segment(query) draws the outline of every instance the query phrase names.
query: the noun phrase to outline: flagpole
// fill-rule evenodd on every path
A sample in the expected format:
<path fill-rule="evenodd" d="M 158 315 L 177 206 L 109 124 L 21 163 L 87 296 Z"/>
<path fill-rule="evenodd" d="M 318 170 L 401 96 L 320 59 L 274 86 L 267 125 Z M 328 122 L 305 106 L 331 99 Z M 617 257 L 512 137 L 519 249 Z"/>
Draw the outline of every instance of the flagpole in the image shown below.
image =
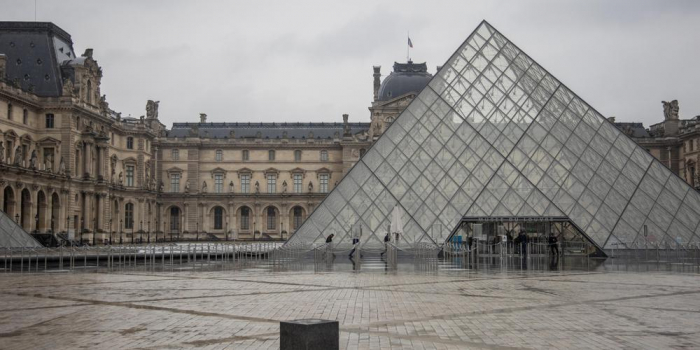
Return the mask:
<path fill-rule="evenodd" d="M 410 34 L 407 30 L 407 43 L 406 41 L 407 45 L 407 64 L 409 60 L 410 62 L 410 54 L 409 56 L 410 45 L 408 44 L 408 40 L 410 40 Z"/>

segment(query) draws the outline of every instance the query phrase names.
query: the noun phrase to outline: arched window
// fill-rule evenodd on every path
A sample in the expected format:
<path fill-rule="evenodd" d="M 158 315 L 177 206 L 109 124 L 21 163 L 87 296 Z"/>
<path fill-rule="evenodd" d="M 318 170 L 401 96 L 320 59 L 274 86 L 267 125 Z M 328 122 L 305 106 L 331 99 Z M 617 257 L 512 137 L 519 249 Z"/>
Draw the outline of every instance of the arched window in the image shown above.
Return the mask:
<path fill-rule="evenodd" d="M 328 161 L 328 151 L 326 150 L 322 150 L 320 153 L 320 160 L 326 162 L 324 161 Z"/>
<path fill-rule="evenodd" d="M 276 211 L 274 207 L 268 207 L 267 210 L 267 229 L 270 230 L 274 230 L 276 227 Z"/>
<path fill-rule="evenodd" d="M 180 227 L 180 209 L 177 207 L 171 207 L 170 210 L 170 226 L 171 232 L 178 232 Z"/>
<path fill-rule="evenodd" d="M 295 150 L 294 153 L 294 159 L 296 162 L 300 162 L 301 161 L 302 151 L 300 150 Z"/>
<path fill-rule="evenodd" d="M 242 207 L 241 210 L 241 220 L 240 225 L 241 225 L 240 229 L 243 230 L 249 230 L 250 228 L 250 209 L 247 207 Z"/>
<path fill-rule="evenodd" d="M 127 203 L 125 206 L 124 227 L 126 229 L 132 229 L 134 228 L 133 223 L 134 225 L 134 207 L 133 203 Z"/>
<path fill-rule="evenodd" d="M 223 151 L 221 150 L 216 150 L 215 159 L 217 162 L 221 162 L 223 159 Z"/>
<path fill-rule="evenodd" d="M 274 161 L 275 159 L 275 151 L 273 150 L 269 150 L 268 155 L 268 160 L 270 161 Z"/>
<path fill-rule="evenodd" d="M 302 220 L 303 210 L 302 208 L 297 206 L 298 207 L 294 207 L 293 212 L 293 229 L 296 230 L 301 226 Z"/>
<path fill-rule="evenodd" d="M 221 207 L 215 207 L 214 210 L 214 229 L 222 229 L 223 227 L 223 208 Z"/>
<path fill-rule="evenodd" d="M 134 141 L 133 137 L 127 137 L 127 149 L 133 149 L 134 147 Z"/>

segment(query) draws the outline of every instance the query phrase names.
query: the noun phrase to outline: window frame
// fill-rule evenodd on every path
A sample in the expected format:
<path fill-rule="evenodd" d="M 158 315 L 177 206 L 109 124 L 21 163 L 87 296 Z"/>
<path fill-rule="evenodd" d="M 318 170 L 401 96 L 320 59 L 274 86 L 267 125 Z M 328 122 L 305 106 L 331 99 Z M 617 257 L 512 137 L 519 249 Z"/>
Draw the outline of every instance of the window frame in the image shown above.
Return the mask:
<path fill-rule="evenodd" d="M 319 192 L 322 193 L 328 193 L 329 187 L 330 174 L 328 173 L 320 173 L 319 176 Z"/>
<path fill-rule="evenodd" d="M 320 153 L 320 161 L 324 162 L 328 162 L 329 160 L 329 155 L 327 150 L 321 150 Z"/>
<path fill-rule="evenodd" d="M 134 204 L 130 202 L 125 204 L 124 211 L 124 229 L 134 229 Z"/>
<path fill-rule="evenodd" d="M 240 230 L 250 230 L 250 222 L 251 210 L 248 206 L 244 206 L 240 208 L 241 211 Z"/>
<path fill-rule="evenodd" d="M 171 152 L 171 160 L 179 160 L 179 149 L 172 149 Z"/>
<path fill-rule="evenodd" d="M 294 153 L 294 161 L 297 162 L 301 162 L 302 158 L 302 151 L 300 150 L 295 150 Z"/>
<path fill-rule="evenodd" d="M 181 174 L 179 173 L 171 173 L 170 176 L 170 193 L 179 193 L 180 191 L 180 186 Z"/>
<path fill-rule="evenodd" d="M 248 173 L 243 173 L 245 174 L 240 174 L 240 190 L 242 194 L 249 194 L 250 192 L 250 185 L 252 178 L 252 174 Z"/>
<path fill-rule="evenodd" d="M 277 225 L 277 219 L 276 210 L 274 207 L 270 206 L 268 208 L 267 206 L 266 221 L 266 226 L 268 231 L 271 231 L 276 229 Z"/>
<path fill-rule="evenodd" d="M 134 149 L 134 138 L 132 136 L 128 136 L 126 142 L 126 148 L 132 150 Z"/>
<path fill-rule="evenodd" d="M 222 173 L 215 173 L 214 176 L 214 192 L 217 193 L 223 193 L 224 183 L 224 179 L 225 175 Z"/>
<path fill-rule="evenodd" d="M 55 115 L 52 113 L 47 113 L 45 116 L 45 128 L 48 129 L 54 129 L 55 127 Z"/>
<path fill-rule="evenodd" d="M 303 174 L 301 173 L 294 173 L 292 174 L 293 188 L 293 192 L 299 194 L 303 193 Z"/>
<path fill-rule="evenodd" d="M 214 209 L 213 217 L 214 221 L 214 226 L 213 224 L 215 230 L 219 230 L 223 229 L 223 216 L 224 216 L 223 212 L 223 208 L 220 206 L 216 206 Z"/>
<path fill-rule="evenodd" d="M 277 175 L 272 173 L 268 173 L 267 175 L 266 173 L 267 193 L 269 194 L 273 194 L 277 193 L 276 189 L 276 185 Z"/>
<path fill-rule="evenodd" d="M 269 150 L 268 153 L 268 161 L 275 161 L 276 157 L 276 153 L 275 150 Z"/>
<path fill-rule="evenodd" d="M 250 159 L 250 157 L 249 150 L 242 150 L 242 161 L 249 161 Z"/>
<path fill-rule="evenodd" d="M 215 161 L 219 162 L 223 161 L 223 150 L 219 149 L 215 151 Z"/>
<path fill-rule="evenodd" d="M 126 186 L 129 187 L 133 187 L 135 182 L 135 174 L 136 168 L 134 164 L 129 164 L 125 165 L 125 173 Z"/>

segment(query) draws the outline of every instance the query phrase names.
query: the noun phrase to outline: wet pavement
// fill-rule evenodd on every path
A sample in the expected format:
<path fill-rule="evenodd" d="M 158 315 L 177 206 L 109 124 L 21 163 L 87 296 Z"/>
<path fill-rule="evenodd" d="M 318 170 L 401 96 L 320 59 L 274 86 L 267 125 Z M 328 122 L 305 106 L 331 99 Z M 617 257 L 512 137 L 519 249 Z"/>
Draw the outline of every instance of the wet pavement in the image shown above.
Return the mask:
<path fill-rule="evenodd" d="M 695 269 L 675 269 L 652 264 L 634 264 L 583 259 L 559 262 L 513 259 L 508 263 L 481 261 L 479 265 L 458 260 L 400 260 L 395 271 L 376 256 L 367 256 L 354 264 L 344 256 L 330 262 L 298 261 L 281 265 L 260 261 L 217 262 L 207 261 L 178 265 L 117 266 L 112 268 L 77 268 L 73 271 L 57 270 L 34 273 L 0 273 L 0 349 L 274 349 L 279 347 L 279 321 L 317 317 L 340 321 L 340 344 L 343 349 L 625 349 L 700 348 L 700 279 Z"/>

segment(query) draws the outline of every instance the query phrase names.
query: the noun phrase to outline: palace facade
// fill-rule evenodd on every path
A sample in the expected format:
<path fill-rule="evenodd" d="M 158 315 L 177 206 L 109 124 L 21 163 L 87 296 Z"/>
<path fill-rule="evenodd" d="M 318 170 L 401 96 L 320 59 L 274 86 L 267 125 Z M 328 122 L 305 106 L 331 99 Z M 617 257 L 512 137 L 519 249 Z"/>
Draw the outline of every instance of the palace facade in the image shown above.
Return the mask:
<path fill-rule="evenodd" d="M 218 239 L 286 239 L 293 233 L 372 144 L 432 78 L 425 63 L 396 63 L 388 76 L 382 80 L 380 66 L 373 67 L 374 98 L 369 108 L 370 123 L 350 123 L 348 114 L 336 123 L 211 123 L 203 113 L 192 123 L 175 123 L 169 129 L 159 121 L 157 101 L 148 100 L 145 115 L 139 118 L 124 118 L 110 107 L 100 89 L 102 71 L 90 48 L 79 56 L 74 53 L 71 36 L 52 23 L 0 22 L 0 192 L 0 209 L 25 229 L 47 239 L 75 239 L 97 243 L 165 240 Z M 618 127 L 693 186 L 699 185 L 697 165 L 700 160 L 700 117 L 681 119 L 678 115 L 678 102 L 665 103 L 665 120 L 646 129 L 639 123 L 615 123 Z"/>

